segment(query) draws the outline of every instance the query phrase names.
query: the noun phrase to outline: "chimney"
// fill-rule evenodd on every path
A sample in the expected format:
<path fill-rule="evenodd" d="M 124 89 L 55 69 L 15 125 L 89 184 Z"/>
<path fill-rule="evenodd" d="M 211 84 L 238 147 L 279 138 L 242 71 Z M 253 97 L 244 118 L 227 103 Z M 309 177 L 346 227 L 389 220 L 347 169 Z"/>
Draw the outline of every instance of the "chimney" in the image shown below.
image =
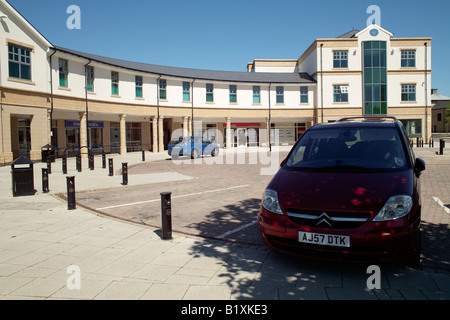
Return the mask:
<path fill-rule="evenodd" d="M 432 96 L 434 94 L 438 94 L 438 89 L 432 89 L 431 92 Z"/>

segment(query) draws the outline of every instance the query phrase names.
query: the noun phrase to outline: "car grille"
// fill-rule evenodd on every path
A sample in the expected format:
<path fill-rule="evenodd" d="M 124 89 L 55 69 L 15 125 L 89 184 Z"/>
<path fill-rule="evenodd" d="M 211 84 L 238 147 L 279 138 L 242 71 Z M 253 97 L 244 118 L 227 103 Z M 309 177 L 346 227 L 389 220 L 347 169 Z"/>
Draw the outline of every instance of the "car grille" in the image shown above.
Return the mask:
<path fill-rule="evenodd" d="M 370 217 L 370 213 L 354 212 L 323 211 L 313 210 L 287 209 L 287 215 L 291 221 L 297 224 L 307 226 L 340 229 L 358 228 L 368 221 Z"/>

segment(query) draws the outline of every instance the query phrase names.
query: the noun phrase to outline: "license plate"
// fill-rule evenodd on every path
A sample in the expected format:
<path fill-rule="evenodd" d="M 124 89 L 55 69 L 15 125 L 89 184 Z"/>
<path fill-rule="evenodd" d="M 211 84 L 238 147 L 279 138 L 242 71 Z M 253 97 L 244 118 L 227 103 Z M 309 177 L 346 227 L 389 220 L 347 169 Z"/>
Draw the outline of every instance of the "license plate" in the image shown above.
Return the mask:
<path fill-rule="evenodd" d="M 350 247 L 350 236 L 325 234 L 305 232 L 299 231 L 298 237 L 298 241 L 303 243 L 316 244 L 330 246 L 346 247 Z"/>
<path fill-rule="evenodd" d="M 173 149 L 179 148 L 179 146 L 174 146 Z"/>

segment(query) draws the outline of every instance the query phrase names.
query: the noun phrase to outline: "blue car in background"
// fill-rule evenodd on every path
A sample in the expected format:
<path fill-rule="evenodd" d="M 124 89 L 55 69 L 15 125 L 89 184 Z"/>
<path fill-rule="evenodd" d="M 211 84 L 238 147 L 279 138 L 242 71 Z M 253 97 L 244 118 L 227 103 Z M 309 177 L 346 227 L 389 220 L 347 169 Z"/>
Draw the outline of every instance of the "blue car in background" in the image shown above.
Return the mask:
<path fill-rule="evenodd" d="M 179 156 L 189 156 L 194 159 L 202 155 L 210 155 L 214 157 L 219 154 L 219 146 L 211 141 L 206 140 L 201 137 L 193 136 L 189 136 L 185 137 L 180 137 L 177 139 L 170 141 L 168 148 L 168 153 L 172 158 L 176 158 Z"/>

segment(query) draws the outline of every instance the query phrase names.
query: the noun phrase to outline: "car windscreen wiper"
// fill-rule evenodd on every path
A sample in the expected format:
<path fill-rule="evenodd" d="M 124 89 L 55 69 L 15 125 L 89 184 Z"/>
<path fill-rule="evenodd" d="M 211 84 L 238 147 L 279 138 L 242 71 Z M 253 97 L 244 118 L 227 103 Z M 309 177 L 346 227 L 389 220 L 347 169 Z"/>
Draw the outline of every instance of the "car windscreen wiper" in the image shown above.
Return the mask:
<path fill-rule="evenodd" d="M 360 172 L 369 173 L 380 172 L 380 170 L 378 169 L 374 169 L 361 166 L 347 165 L 337 165 L 333 166 L 328 166 L 324 167 L 310 168 L 310 171 L 319 172 Z"/>

